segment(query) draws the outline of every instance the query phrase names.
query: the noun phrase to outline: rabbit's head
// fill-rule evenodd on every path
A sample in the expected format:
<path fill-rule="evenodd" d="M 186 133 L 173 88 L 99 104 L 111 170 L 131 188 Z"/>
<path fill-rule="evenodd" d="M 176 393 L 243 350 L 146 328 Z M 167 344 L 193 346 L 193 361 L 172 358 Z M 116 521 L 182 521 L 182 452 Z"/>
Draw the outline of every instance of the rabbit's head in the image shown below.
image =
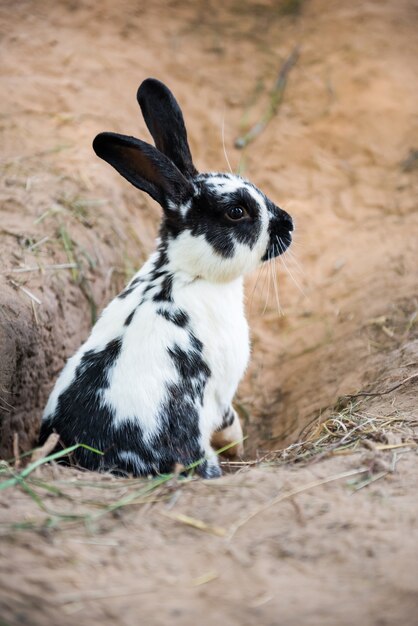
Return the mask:
<path fill-rule="evenodd" d="M 138 90 L 137 97 L 146 123 L 156 147 L 135 138 L 114 133 L 101 133 L 94 140 L 93 147 L 97 155 L 108 162 L 133 185 L 146 192 L 162 206 L 164 215 L 160 233 L 170 269 L 216 282 L 232 280 L 258 267 L 260 263 L 279 255 L 290 245 L 293 226 L 291 217 L 271 201 L 254 185 L 237 175 L 217 173 L 199 174 L 193 164 L 181 109 L 170 90 L 158 80 L 150 78 L 142 83 Z"/>

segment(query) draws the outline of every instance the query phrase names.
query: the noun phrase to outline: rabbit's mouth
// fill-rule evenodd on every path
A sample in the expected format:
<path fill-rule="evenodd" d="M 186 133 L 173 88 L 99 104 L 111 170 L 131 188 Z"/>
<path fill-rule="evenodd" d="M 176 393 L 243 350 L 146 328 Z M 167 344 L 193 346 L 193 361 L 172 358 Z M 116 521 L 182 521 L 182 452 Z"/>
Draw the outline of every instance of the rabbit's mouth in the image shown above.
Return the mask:
<path fill-rule="evenodd" d="M 285 252 L 288 249 L 292 242 L 292 237 L 290 233 L 283 235 L 275 237 L 275 241 L 270 243 L 262 259 L 263 262 L 270 260 L 279 256 Z"/>
<path fill-rule="evenodd" d="M 285 252 L 288 249 L 292 242 L 293 220 L 288 214 L 283 211 L 283 215 L 280 220 L 271 222 L 269 231 L 269 243 L 262 259 L 263 262 L 279 256 Z"/>

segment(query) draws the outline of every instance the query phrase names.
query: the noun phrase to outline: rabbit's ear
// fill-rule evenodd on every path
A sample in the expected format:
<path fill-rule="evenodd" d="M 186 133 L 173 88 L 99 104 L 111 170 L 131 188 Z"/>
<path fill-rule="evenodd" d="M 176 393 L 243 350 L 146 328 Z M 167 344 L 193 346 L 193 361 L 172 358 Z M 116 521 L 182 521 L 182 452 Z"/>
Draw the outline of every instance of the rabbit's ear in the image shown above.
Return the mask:
<path fill-rule="evenodd" d="M 191 184 L 168 158 L 151 145 L 136 138 L 108 132 L 98 134 L 93 142 L 93 148 L 97 155 L 113 166 L 119 173 L 136 187 L 146 192 L 160 204 L 163 208 L 167 208 L 169 200 L 177 206 L 187 199 L 194 192 Z"/>
<path fill-rule="evenodd" d="M 186 177 L 192 177 L 196 175 L 197 171 L 194 166 L 187 138 L 187 134 L 181 109 L 170 90 L 161 82 L 152 78 L 147 78 L 140 86 L 137 93 L 137 99 L 147 126 L 154 140 L 157 149 L 168 157 Z"/>

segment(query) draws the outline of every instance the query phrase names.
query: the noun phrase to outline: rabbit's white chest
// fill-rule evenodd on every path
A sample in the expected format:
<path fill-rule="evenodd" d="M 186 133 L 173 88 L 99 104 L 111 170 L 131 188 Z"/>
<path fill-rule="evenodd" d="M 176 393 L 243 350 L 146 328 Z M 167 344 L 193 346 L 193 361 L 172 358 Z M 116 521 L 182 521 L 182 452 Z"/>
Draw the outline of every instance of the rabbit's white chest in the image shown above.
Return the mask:
<path fill-rule="evenodd" d="M 208 417 L 216 426 L 221 419 L 223 410 L 229 406 L 234 395 L 239 382 L 246 368 L 250 354 L 248 325 L 244 314 L 243 297 L 243 286 L 242 279 L 238 279 L 232 283 L 216 284 L 201 280 L 197 281 L 174 292 L 176 304 L 189 312 L 192 328 L 204 345 L 204 357 L 211 371 L 205 395 L 205 402 L 208 413 Z"/>

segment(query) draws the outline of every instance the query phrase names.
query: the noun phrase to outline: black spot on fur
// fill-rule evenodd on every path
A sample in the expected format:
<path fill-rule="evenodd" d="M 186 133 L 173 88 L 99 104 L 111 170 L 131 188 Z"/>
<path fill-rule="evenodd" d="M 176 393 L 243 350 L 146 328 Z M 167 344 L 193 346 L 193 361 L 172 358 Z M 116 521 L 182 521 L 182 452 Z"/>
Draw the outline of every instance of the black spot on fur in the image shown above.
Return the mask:
<path fill-rule="evenodd" d="M 171 274 L 167 274 L 161 284 L 161 290 L 154 295 L 153 300 L 156 302 L 166 301 L 171 302 L 172 300 L 172 295 L 173 277 Z"/>
<path fill-rule="evenodd" d="M 165 222 L 163 222 L 161 226 L 160 231 L 161 242 L 158 248 L 158 255 L 155 261 L 154 266 L 154 271 L 157 271 L 166 266 L 168 262 L 167 249 L 168 242 L 167 241 L 167 234 L 165 230 Z"/>
<path fill-rule="evenodd" d="M 144 279 L 140 277 L 135 277 L 129 284 L 129 288 L 131 288 L 135 286 L 141 282 L 143 282 Z"/>
<path fill-rule="evenodd" d="M 123 299 L 125 298 L 133 292 L 135 287 L 127 287 L 117 296 L 119 299 Z"/>
<path fill-rule="evenodd" d="M 189 334 L 189 339 L 192 346 L 197 352 L 201 353 L 203 349 L 203 344 L 191 331 Z"/>
<path fill-rule="evenodd" d="M 223 416 L 221 425 L 217 428 L 217 431 L 220 431 L 231 426 L 235 420 L 235 416 L 233 410 L 229 407 L 225 412 Z"/>
<path fill-rule="evenodd" d="M 185 312 L 180 309 L 176 309 L 172 311 L 162 309 L 158 309 L 156 313 L 162 316 L 169 321 L 180 327 L 185 327 L 189 322 L 189 316 Z"/>
<path fill-rule="evenodd" d="M 130 324 L 131 323 L 136 311 L 136 309 L 134 309 L 128 316 L 125 321 L 124 324 L 125 327 L 129 326 Z"/>
<path fill-rule="evenodd" d="M 199 352 L 193 350 L 185 351 L 177 345 L 173 345 L 175 347 L 167 349 L 172 359 L 181 378 L 185 379 L 191 387 L 197 386 L 193 391 L 198 391 L 199 395 L 203 400 L 203 392 L 206 381 L 210 374 L 210 370 L 206 363 L 203 360 Z"/>
<path fill-rule="evenodd" d="M 143 296 L 147 296 L 145 295 L 149 293 L 149 291 L 150 291 L 155 288 L 155 285 L 151 282 L 147 284 L 142 293 Z"/>
<path fill-rule="evenodd" d="M 145 295 L 156 287 L 155 282 L 156 281 L 167 274 L 166 270 L 162 268 L 168 263 L 167 250 L 167 241 L 162 241 L 159 246 L 158 250 L 158 254 L 152 270 L 149 275 L 134 278 L 122 292 L 118 296 L 119 299 L 124 299 L 133 292 L 139 283 L 147 283 L 144 287 L 141 293 Z"/>
<path fill-rule="evenodd" d="M 207 381 L 211 374 L 210 368 L 204 360 L 202 354 L 203 344 L 191 333 L 189 333 L 191 342 L 191 346 L 189 350 L 184 350 L 175 344 L 173 347 L 168 349 L 171 358 L 178 372 L 180 381 L 179 386 L 183 387 L 183 392 L 186 396 L 190 396 L 192 402 L 194 403 L 198 400 L 202 405 L 205 388 Z"/>
<path fill-rule="evenodd" d="M 165 270 L 161 270 L 155 271 L 155 270 L 151 273 L 150 280 L 152 282 L 156 280 L 157 280 L 165 275 L 166 275 L 167 272 Z"/>

